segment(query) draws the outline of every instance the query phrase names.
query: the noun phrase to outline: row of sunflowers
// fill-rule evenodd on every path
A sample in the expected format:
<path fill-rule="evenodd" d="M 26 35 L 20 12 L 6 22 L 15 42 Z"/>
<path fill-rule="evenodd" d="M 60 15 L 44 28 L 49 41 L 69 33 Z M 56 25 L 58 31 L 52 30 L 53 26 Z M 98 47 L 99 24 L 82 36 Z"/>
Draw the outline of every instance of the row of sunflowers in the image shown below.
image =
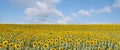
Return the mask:
<path fill-rule="evenodd" d="M 40 24 L 42 25 L 36 24 L 28 24 L 30 25 L 25 24 L 21 24 L 17 25 L 13 24 L 0 24 L 0 50 L 120 50 L 120 25 L 54 25 Z"/>

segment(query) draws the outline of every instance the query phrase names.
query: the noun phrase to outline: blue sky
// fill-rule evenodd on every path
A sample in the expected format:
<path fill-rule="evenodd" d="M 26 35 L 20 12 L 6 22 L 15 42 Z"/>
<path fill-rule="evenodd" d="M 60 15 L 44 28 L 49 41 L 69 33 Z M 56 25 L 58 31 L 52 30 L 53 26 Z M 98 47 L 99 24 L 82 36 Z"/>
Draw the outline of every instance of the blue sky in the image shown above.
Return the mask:
<path fill-rule="evenodd" d="M 120 0 L 0 0 L 0 23 L 15 24 L 120 24 Z"/>

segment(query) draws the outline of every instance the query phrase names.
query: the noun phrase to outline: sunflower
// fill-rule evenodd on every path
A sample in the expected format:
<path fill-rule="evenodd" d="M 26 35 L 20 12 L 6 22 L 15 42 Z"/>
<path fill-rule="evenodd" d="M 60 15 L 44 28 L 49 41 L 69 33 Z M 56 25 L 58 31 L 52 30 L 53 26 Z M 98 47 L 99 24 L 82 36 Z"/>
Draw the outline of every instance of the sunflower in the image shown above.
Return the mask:
<path fill-rule="evenodd" d="M 33 42 L 32 46 L 33 44 L 33 46 L 37 46 L 37 42 Z"/>
<path fill-rule="evenodd" d="M 60 41 L 60 44 L 63 44 L 64 42 L 65 41 Z"/>
<path fill-rule="evenodd" d="M 119 48 L 120 47 L 120 43 L 118 43 Z"/>
<path fill-rule="evenodd" d="M 66 42 L 68 43 L 72 40 L 69 38 L 65 39 Z"/>
<path fill-rule="evenodd" d="M 35 48 L 37 48 L 37 46 L 32 46 Z"/>
<path fill-rule="evenodd" d="M 45 44 L 44 43 L 43 48 L 48 48 L 49 44 Z"/>
<path fill-rule="evenodd" d="M 42 44 L 42 42 L 40 41 L 36 43 L 38 44 L 36 45 L 41 46 Z"/>
<path fill-rule="evenodd" d="M 52 48 L 49 50 L 56 50 L 56 48 Z"/>
<path fill-rule="evenodd" d="M 7 39 L 3 39 L 2 41 L 7 41 Z"/>
<path fill-rule="evenodd" d="M 63 40 L 63 37 L 58 37 L 59 40 Z"/>
<path fill-rule="evenodd" d="M 64 44 L 60 44 L 60 46 L 64 46 Z"/>
<path fill-rule="evenodd" d="M 3 46 L 4 45 L 0 44 L 0 48 L 3 48 Z"/>
<path fill-rule="evenodd" d="M 10 42 L 9 47 L 14 47 L 14 43 L 11 43 Z"/>
<path fill-rule="evenodd" d="M 58 39 L 53 40 L 56 42 L 58 42 Z"/>
<path fill-rule="evenodd" d="M 98 49 L 96 50 L 102 50 L 102 48 L 98 47 Z"/>
<path fill-rule="evenodd" d="M 24 42 L 22 42 L 18 43 L 22 46 L 24 46 Z"/>
<path fill-rule="evenodd" d="M 86 41 L 86 44 L 90 44 L 90 41 Z"/>
<path fill-rule="evenodd" d="M 72 47 L 78 47 L 78 44 L 76 43 L 72 45 L 74 46 Z"/>
<path fill-rule="evenodd" d="M 112 39 L 112 42 L 115 43 L 117 41 L 114 39 Z"/>
<path fill-rule="evenodd" d="M 111 48 L 109 48 L 109 50 L 114 50 Z"/>
<path fill-rule="evenodd" d="M 3 46 L 7 46 L 8 45 L 8 41 L 3 41 L 2 45 L 3 43 Z"/>
<path fill-rule="evenodd" d="M 94 41 L 90 41 L 90 45 L 95 45 L 97 43 Z"/>
<path fill-rule="evenodd" d="M 19 49 L 20 47 L 19 43 L 18 45 L 17 43 L 15 46 L 16 49 Z"/>
<path fill-rule="evenodd" d="M 60 47 L 59 50 L 64 50 L 64 48 L 62 47 Z"/>
<path fill-rule="evenodd" d="M 53 43 L 51 42 L 47 42 L 47 44 L 51 45 Z"/>

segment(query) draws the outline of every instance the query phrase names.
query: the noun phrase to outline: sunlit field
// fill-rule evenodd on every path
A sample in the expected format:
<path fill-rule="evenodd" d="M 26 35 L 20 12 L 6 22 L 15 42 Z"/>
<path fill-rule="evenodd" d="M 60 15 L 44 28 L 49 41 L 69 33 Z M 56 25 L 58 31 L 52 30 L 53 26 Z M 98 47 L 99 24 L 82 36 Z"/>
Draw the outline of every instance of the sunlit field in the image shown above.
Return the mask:
<path fill-rule="evenodd" d="M 91 25 L 93 24 L 89 25 L 50 25 L 40 24 L 42 25 L 38 24 L 20 24 L 16 25 L 10 24 L 0 24 L 0 50 L 120 50 L 120 25 L 115 24 L 117 25 L 102 24 L 100 25 L 101 24 Z"/>

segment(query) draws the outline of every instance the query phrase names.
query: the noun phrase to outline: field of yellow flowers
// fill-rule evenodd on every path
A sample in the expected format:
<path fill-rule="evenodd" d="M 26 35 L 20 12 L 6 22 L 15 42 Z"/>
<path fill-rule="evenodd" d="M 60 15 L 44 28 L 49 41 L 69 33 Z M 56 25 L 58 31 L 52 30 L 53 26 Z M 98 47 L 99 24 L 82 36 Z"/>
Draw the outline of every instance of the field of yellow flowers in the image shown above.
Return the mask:
<path fill-rule="evenodd" d="M 89 25 L 60 25 L 40 24 L 42 25 L 38 24 L 0 24 L 0 50 L 120 50 L 120 25 L 114 24 L 115 25 L 110 24 L 112 25 L 106 24 L 102 25 L 104 24 L 98 25 L 97 24 L 91 25 L 93 24 Z"/>

